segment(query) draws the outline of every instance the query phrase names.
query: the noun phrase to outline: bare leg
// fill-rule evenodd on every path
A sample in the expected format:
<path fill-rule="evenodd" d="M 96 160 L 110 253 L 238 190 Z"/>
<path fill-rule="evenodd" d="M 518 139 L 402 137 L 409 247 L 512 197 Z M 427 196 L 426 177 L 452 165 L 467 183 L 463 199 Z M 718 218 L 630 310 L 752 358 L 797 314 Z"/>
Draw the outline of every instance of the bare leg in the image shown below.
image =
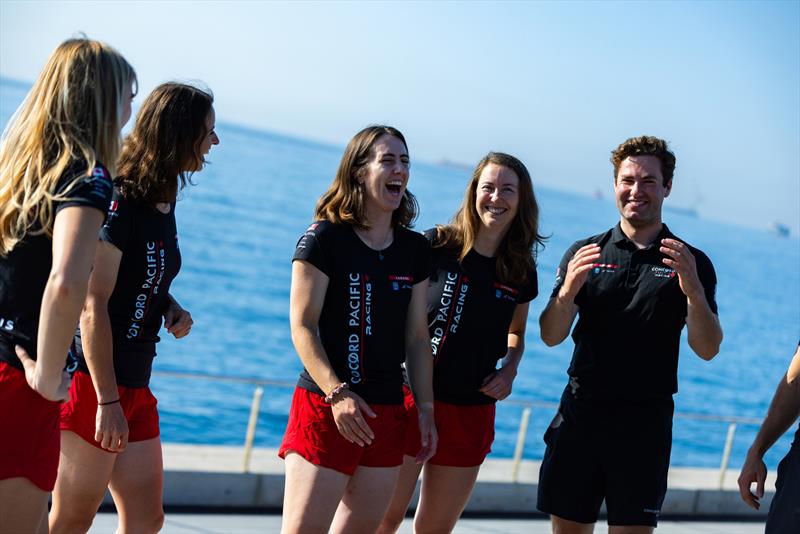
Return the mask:
<path fill-rule="evenodd" d="M 327 533 L 349 478 L 348 476 L 332 469 L 314 465 L 298 454 L 290 451 L 285 458 L 286 477 L 284 495 L 282 525 L 282 534 L 302 534 Z"/>
<path fill-rule="evenodd" d="M 61 431 L 61 448 L 57 480 L 53 495 L 52 506 L 49 519 L 51 532 L 55 534 L 87 532 L 91 526 L 107 487 L 117 454 L 104 451 L 93 446 L 71 431 Z"/>
<path fill-rule="evenodd" d="M 331 529 L 332 534 L 373 534 L 379 526 L 385 514 L 392 496 L 400 470 L 400 466 L 386 468 L 359 466 L 349 481 L 335 515 Z"/>
<path fill-rule="evenodd" d="M 0 534 L 16 534 L 20 532 L 43 534 L 47 534 L 47 511 L 48 493 L 41 489 L 26 478 L 19 477 L 0 480 Z"/>
<path fill-rule="evenodd" d="M 468 467 L 455 467 L 436 465 L 428 463 L 424 467 L 419 505 L 415 514 L 414 529 L 415 534 L 451 532 L 468 501 L 476 480 L 480 466 Z"/>
<path fill-rule="evenodd" d="M 125 451 L 119 454 L 112 473 L 109 486 L 116 506 L 119 518 L 118 534 L 149 534 L 158 532 L 163 525 L 164 515 L 162 506 L 163 484 L 163 464 L 160 438 L 156 437 L 152 439 L 129 443 Z"/>
<path fill-rule="evenodd" d="M 404 518 L 415 490 L 417 480 L 422 469 L 422 465 L 417 463 L 414 457 L 406 455 L 401 467 L 397 483 L 394 489 L 394 493 L 388 509 L 376 534 L 394 534 L 400 526 Z"/>
<path fill-rule="evenodd" d="M 588 523 L 590 524 L 576 522 L 561 518 L 551 514 L 552 532 L 554 534 L 592 534 L 594 527 L 594 523 Z"/>

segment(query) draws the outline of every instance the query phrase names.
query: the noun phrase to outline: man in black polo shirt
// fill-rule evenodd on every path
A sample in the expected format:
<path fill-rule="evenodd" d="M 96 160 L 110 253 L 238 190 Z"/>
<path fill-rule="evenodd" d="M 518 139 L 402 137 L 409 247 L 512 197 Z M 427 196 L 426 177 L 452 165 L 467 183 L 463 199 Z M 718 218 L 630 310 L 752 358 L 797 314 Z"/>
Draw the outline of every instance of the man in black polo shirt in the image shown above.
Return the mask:
<path fill-rule="evenodd" d="M 670 451 L 673 405 L 672 396 L 677 390 L 677 364 L 681 329 L 687 324 L 689 346 L 705 361 L 717 355 L 722 338 L 715 299 L 716 276 L 708 256 L 674 236 L 662 221 L 662 203 L 671 191 L 675 157 L 664 140 L 644 135 L 627 140 L 612 152 L 615 198 L 621 216 L 619 224 L 604 233 L 578 241 L 566 251 L 558 270 L 555 288 L 540 318 L 541 337 L 549 347 L 565 340 L 577 315 L 579 320 L 572 333 L 575 347 L 559 411 L 545 434 L 546 450 L 540 473 L 538 509 L 551 515 L 554 533 L 591 533 L 604 498 L 611 533 L 651 533 L 656 524 L 666 490 Z"/>

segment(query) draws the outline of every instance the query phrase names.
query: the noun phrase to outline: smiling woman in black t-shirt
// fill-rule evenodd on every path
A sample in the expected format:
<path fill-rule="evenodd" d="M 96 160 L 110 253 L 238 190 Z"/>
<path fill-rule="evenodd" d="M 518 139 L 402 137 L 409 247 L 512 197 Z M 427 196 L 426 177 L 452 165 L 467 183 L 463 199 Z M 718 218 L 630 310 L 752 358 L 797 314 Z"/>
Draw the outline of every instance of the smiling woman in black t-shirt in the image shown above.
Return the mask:
<path fill-rule="evenodd" d="M 86 301 L 74 347 L 79 364 L 70 392 L 70 399 L 61 408 L 62 454 L 49 522 L 53 533 L 87 531 L 108 485 L 111 489 L 123 532 L 156 532 L 163 522 L 162 495 L 163 470 L 156 401 L 148 386 L 162 319 L 168 332 L 180 339 L 189 333 L 192 323 L 190 314 L 169 294 L 170 285 L 180 269 L 181 261 L 174 212 L 177 193 L 187 182 L 191 173 L 201 170 L 211 146 L 219 143 L 214 127 L 213 96 L 208 92 L 185 84 L 167 83 L 155 88 L 142 105 L 132 132 L 125 141 L 107 221 L 102 230 Z"/>
<path fill-rule="evenodd" d="M 292 339 L 304 367 L 293 400 L 280 455 L 287 461 L 283 511 L 283 532 L 375 532 L 386 510 L 402 460 L 406 420 L 403 404 L 401 362 L 405 361 L 420 410 L 418 424 L 423 446 L 417 458 L 422 462 L 435 452 L 437 437 L 433 421 L 430 344 L 425 323 L 425 307 L 430 249 L 423 236 L 406 228 L 416 216 L 416 200 L 406 188 L 409 176 L 409 157 L 406 142 L 399 130 L 386 126 L 371 126 L 358 133 L 348 144 L 331 188 L 317 203 L 314 222 L 299 241 L 293 258 L 290 312 Z"/>
<path fill-rule="evenodd" d="M 534 247 L 543 244 L 538 231 L 538 208 L 530 176 L 522 162 L 510 155 L 491 152 L 480 161 L 467 188 L 463 203 L 450 224 L 429 230 L 425 234 L 433 246 L 433 265 L 427 302 L 429 333 L 434 362 L 435 420 L 440 439 L 437 453 L 427 461 L 415 518 L 415 532 L 451 532 L 469 498 L 480 468 L 493 443 L 495 403 L 509 396 L 524 349 L 524 339 L 529 303 L 538 293 Z M 392 501 L 379 532 L 395 532 L 404 517 L 423 466 L 413 460 L 421 444 L 412 426 L 407 433 L 404 461 Z M 416 412 L 415 401 L 406 390 L 406 404 L 411 419 Z"/>
<path fill-rule="evenodd" d="M 100 227 L 111 195 L 111 176 L 120 146 L 119 132 L 130 116 L 130 107 L 136 81 L 135 72 L 122 56 L 105 44 L 87 39 L 71 39 L 59 45 L 8 125 L 0 147 L 0 437 L 0 529 L 4 532 L 47 532 L 47 498 L 54 485 L 59 457 L 58 402 L 66 398 L 70 376 L 64 371 L 68 349 L 83 302 Z"/>

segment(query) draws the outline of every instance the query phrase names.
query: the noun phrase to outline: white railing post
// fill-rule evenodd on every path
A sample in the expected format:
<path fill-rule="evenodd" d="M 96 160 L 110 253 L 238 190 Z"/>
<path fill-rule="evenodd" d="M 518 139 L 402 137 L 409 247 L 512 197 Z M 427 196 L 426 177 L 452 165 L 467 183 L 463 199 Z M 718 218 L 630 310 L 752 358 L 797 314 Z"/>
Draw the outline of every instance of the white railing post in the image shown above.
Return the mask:
<path fill-rule="evenodd" d="M 518 480 L 519 471 L 523 453 L 527 432 L 531 410 L 527 405 L 523 410 L 521 418 L 517 441 L 514 453 L 512 467 L 512 483 L 516 483 Z"/>
<path fill-rule="evenodd" d="M 249 466 L 258 419 L 259 415 L 260 407 L 264 389 L 259 385 L 254 392 L 246 436 L 244 446 L 244 452 L 242 468 L 243 472 L 249 472 Z"/>
<path fill-rule="evenodd" d="M 732 449 L 733 441 L 737 426 L 735 422 L 729 424 L 727 436 L 724 447 L 719 476 L 719 489 L 723 488 L 724 481 L 728 466 L 730 455 Z"/>

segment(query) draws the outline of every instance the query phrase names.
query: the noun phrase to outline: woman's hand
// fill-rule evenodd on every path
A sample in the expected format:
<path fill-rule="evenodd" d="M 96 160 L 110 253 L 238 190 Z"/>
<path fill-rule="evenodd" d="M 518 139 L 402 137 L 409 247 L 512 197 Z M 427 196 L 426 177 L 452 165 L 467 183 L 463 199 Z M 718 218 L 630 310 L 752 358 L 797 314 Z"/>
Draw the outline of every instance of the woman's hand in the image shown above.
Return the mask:
<path fill-rule="evenodd" d="M 364 413 L 372 419 L 378 416 L 359 395 L 349 390 L 345 390 L 338 394 L 331 404 L 334 419 L 338 429 L 342 436 L 349 441 L 363 447 L 371 444 L 375 436 L 364 417 Z"/>
<path fill-rule="evenodd" d="M 190 313 L 179 305 L 180 304 L 170 296 L 170 303 L 164 312 L 164 326 L 177 340 L 189 334 L 193 323 Z"/>
<path fill-rule="evenodd" d="M 506 398 L 511 394 L 513 382 L 516 376 L 517 372 L 509 366 L 504 366 L 499 369 L 494 371 L 483 380 L 482 386 L 479 391 L 490 397 L 498 400 L 502 400 Z"/>
<path fill-rule="evenodd" d="M 438 434 L 436 428 L 434 416 L 434 409 L 432 403 L 426 403 L 423 405 L 417 405 L 419 429 L 421 438 L 420 442 L 421 448 L 415 459 L 416 463 L 423 464 L 435 455 L 438 444 Z"/>
<path fill-rule="evenodd" d="M 112 452 L 123 452 L 127 445 L 129 436 L 129 430 L 124 412 L 119 402 L 105 405 L 98 405 L 96 415 L 96 427 L 95 440 L 99 443 L 102 448 Z"/>
<path fill-rule="evenodd" d="M 22 346 L 17 345 L 15 348 L 17 357 L 19 358 L 23 366 L 27 383 L 31 388 L 44 398 L 51 401 L 63 401 L 69 399 L 69 391 L 71 383 L 71 376 L 64 370 L 61 371 L 60 380 L 56 381 L 50 381 L 41 376 L 41 368 L 37 366 L 37 362 L 31 358 Z"/>

